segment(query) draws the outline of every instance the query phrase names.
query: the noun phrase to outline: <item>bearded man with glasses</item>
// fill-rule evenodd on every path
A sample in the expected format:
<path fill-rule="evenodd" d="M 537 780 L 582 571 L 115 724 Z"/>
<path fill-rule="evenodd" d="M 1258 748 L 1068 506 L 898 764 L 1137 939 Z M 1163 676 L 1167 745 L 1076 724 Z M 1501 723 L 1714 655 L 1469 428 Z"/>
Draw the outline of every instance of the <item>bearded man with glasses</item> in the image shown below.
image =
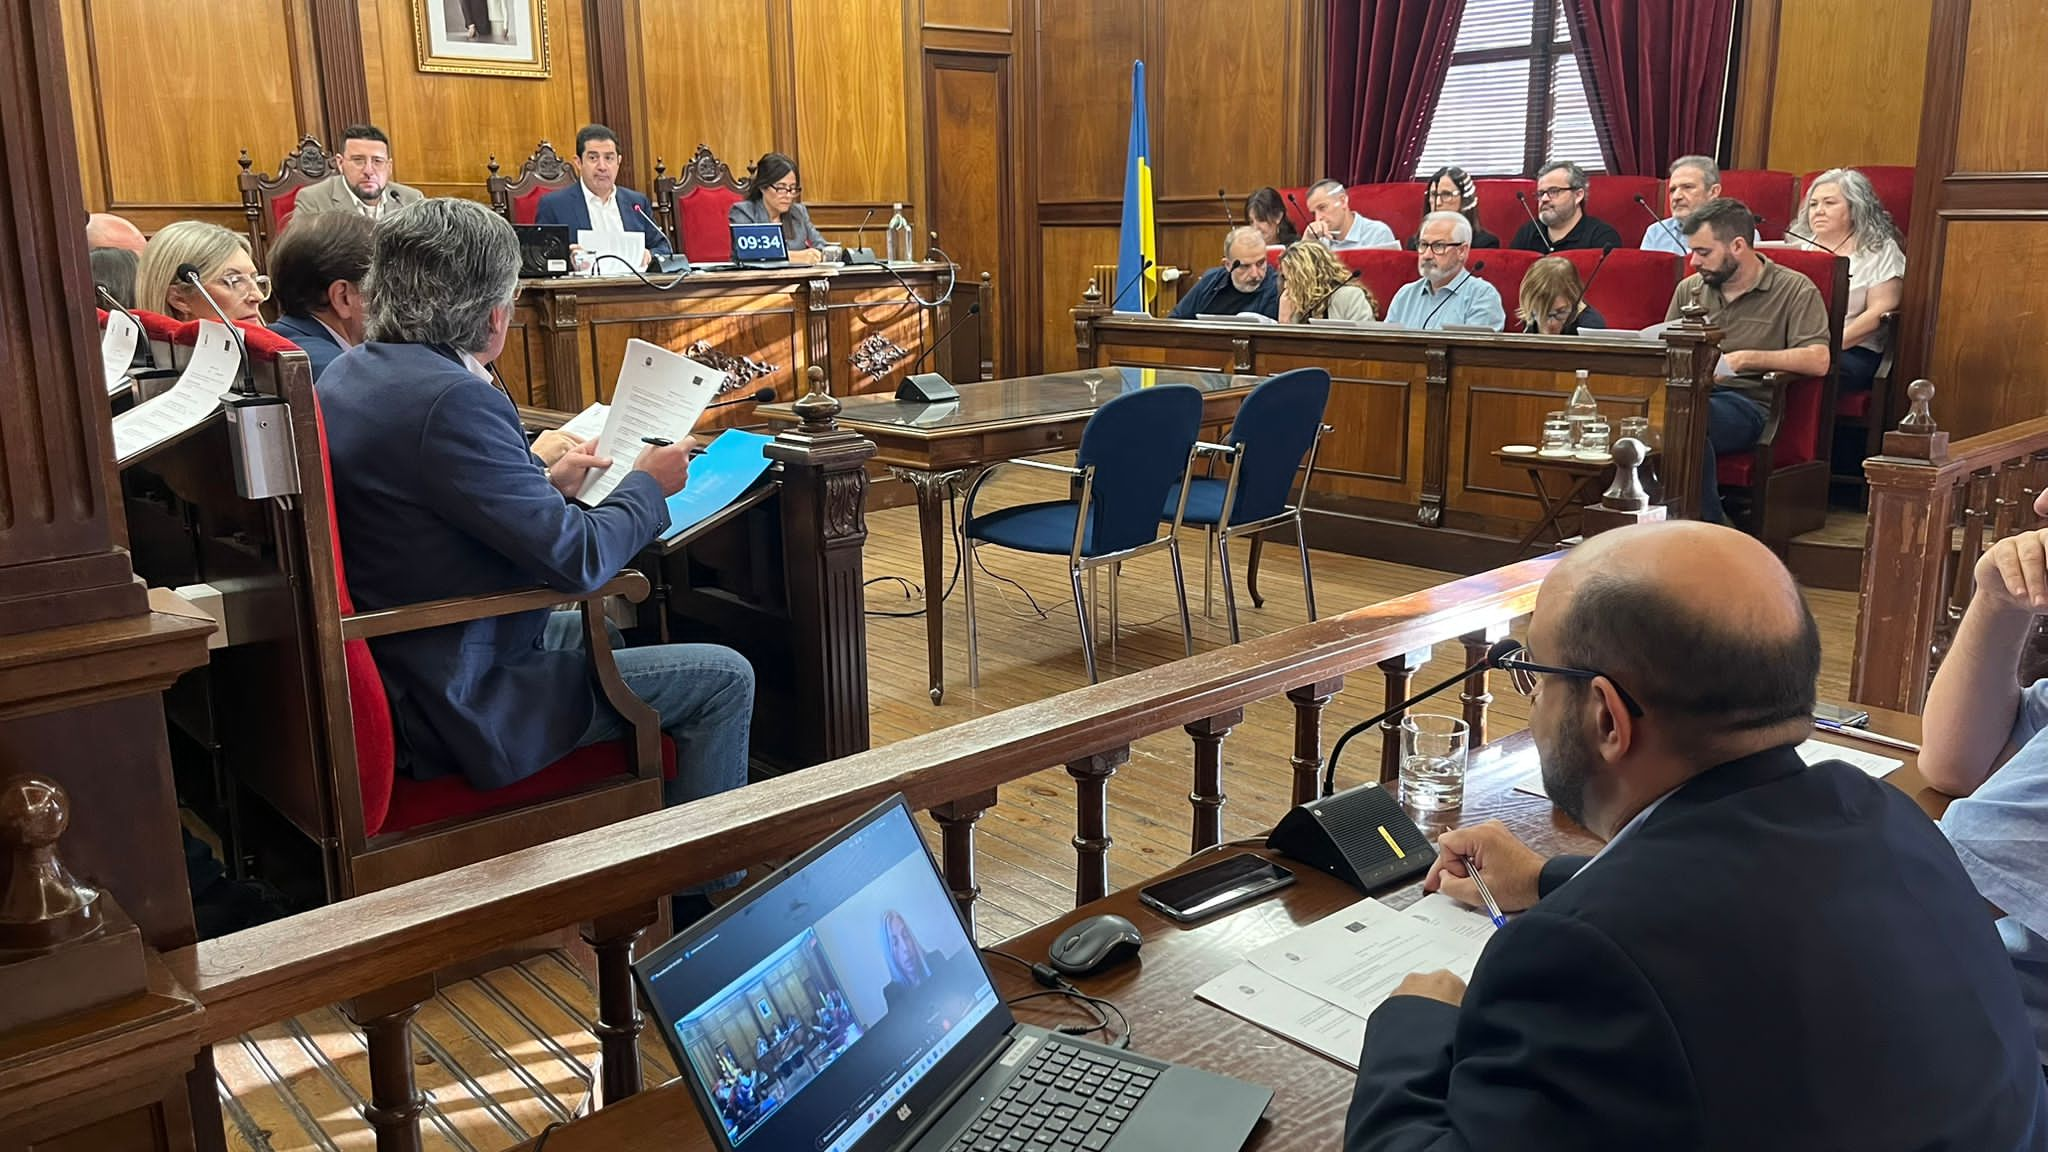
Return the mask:
<path fill-rule="evenodd" d="M 1279 308 L 1278 279 L 1269 268 L 1263 236 L 1254 226 L 1239 226 L 1227 233 L 1223 262 L 1219 267 L 1211 268 L 1183 293 L 1169 315 L 1173 319 L 1192 319 L 1204 315 L 1234 316 L 1247 311 L 1277 320 Z"/>
<path fill-rule="evenodd" d="M 389 137 L 375 125 L 353 125 L 345 128 L 333 159 L 337 171 L 332 177 L 301 190 L 293 204 L 293 216 L 347 211 L 357 213 L 374 222 L 398 208 L 425 198 L 417 189 L 393 182 L 393 162 Z"/>

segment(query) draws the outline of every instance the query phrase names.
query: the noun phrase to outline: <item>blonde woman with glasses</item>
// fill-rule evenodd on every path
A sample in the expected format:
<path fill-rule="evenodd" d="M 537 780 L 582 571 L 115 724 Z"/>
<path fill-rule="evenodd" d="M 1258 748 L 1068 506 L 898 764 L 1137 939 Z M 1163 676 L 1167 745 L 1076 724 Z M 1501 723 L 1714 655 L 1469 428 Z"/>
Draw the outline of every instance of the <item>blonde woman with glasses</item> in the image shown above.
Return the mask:
<path fill-rule="evenodd" d="M 189 264 L 196 268 L 205 293 L 229 320 L 262 323 L 259 308 L 270 296 L 270 279 L 257 273 L 246 238 L 214 223 L 181 220 L 157 232 L 146 245 L 136 272 L 135 307 L 179 320 L 216 319 L 214 312 L 190 284 L 177 279 L 179 266 Z"/>
<path fill-rule="evenodd" d="M 1304 323 L 1313 317 L 1352 321 L 1373 321 L 1378 315 L 1378 305 L 1368 290 L 1356 281 L 1354 273 L 1323 245 L 1315 241 L 1302 241 L 1289 246 L 1280 257 L 1281 286 L 1279 296 L 1279 320 L 1283 323 Z"/>

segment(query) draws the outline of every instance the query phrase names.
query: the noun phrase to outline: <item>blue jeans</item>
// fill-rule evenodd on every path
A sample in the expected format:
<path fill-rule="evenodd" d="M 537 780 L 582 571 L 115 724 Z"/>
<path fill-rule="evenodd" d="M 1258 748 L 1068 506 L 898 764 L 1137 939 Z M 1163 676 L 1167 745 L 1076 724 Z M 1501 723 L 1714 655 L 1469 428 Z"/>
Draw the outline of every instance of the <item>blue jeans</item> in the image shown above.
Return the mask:
<path fill-rule="evenodd" d="M 748 781 L 749 734 L 755 689 L 754 674 L 748 661 L 732 649 L 712 644 L 675 644 L 622 648 L 617 630 L 607 623 L 617 667 L 626 688 L 657 712 L 662 731 L 676 744 L 676 776 L 663 782 L 663 805 L 673 806 L 744 786 Z M 580 611 L 557 611 L 550 617 L 543 642 L 551 650 L 580 651 L 584 645 Z M 630 725 L 599 693 L 590 725 L 578 742 L 578 747 L 626 736 Z M 744 876 L 739 873 L 684 890 L 700 892 L 729 887 Z"/>
<path fill-rule="evenodd" d="M 1705 452 L 1700 504 L 1700 519 L 1717 523 L 1726 522 L 1717 479 L 1717 457 L 1720 453 L 1744 451 L 1754 446 L 1762 434 L 1767 420 L 1767 411 L 1747 396 L 1729 389 L 1721 388 L 1712 392 L 1709 403 L 1708 444 Z"/>

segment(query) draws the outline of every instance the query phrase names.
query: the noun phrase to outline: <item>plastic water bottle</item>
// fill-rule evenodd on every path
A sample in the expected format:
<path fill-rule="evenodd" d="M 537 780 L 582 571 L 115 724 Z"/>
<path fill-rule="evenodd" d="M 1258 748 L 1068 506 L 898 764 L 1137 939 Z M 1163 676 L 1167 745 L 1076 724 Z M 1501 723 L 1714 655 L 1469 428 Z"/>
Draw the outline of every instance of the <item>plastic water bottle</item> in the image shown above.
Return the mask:
<path fill-rule="evenodd" d="M 903 214 L 903 205 L 897 202 L 894 206 L 894 213 L 887 225 L 886 238 L 886 259 L 890 262 L 907 262 L 913 260 L 911 226 Z"/>

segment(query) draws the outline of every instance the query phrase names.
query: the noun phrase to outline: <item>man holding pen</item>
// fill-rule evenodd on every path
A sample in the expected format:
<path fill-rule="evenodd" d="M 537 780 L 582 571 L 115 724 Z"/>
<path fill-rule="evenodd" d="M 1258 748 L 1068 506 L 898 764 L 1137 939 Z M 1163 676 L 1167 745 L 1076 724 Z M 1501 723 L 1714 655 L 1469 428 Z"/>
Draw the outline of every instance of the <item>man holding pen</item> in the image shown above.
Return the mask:
<path fill-rule="evenodd" d="M 1468 988 L 1449 972 L 1412 974 L 1370 1019 L 1346 1133 L 1345 1152 L 1612 1149 L 2048 1149 L 2048 1098 L 2009 962 L 1953 851 L 1908 796 L 1838 761 L 1806 767 L 1795 748 L 1810 733 L 1820 652 L 1816 627 L 1787 571 L 1761 543 L 1725 527 L 1674 521 L 1598 536 L 1572 551 L 1543 583 L 1523 649 L 1500 664 L 1532 699 L 1531 724 L 1547 791 L 1560 810 L 1607 842 L 1596 857 L 1542 859 L 1497 822 L 1444 832 L 1426 887 L 1477 905 L 1476 872 L 1511 919 L 1486 946 Z"/>

